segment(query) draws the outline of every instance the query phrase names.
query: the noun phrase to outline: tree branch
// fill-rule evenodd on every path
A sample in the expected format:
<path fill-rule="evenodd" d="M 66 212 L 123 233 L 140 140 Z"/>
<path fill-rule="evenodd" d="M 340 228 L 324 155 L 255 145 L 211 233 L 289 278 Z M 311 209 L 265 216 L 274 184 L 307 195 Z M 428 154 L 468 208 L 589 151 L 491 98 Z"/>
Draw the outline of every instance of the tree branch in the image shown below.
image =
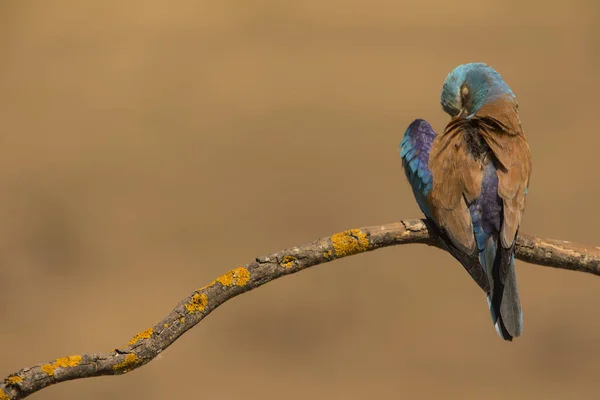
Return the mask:
<path fill-rule="evenodd" d="M 244 266 L 231 270 L 206 286 L 192 292 L 184 299 L 161 321 L 151 328 L 139 333 L 124 346 L 111 352 L 67 356 L 53 361 L 24 368 L 6 378 L 0 386 L 0 400 L 21 399 L 48 386 L 68 380 L 107 375 L 117 375 L 127 373 L 148 363 L 186 332 L 197 324 L 220 305 L 234 297 L 285 275 L 296 273 L 309 267 L 367 251 L 400 244 L 420 243 L 441 248 L 439 239 L 428 229 L 425 220 L 408 220 L 397 223 L 348 230 L 301 246 L 294 247 L 260 258 Z M 587 247 L 564 241 L 545 239 L 520 233 L 516 245 L 516 258 L 530 263 L 600 275 L 600 247 Z"/>

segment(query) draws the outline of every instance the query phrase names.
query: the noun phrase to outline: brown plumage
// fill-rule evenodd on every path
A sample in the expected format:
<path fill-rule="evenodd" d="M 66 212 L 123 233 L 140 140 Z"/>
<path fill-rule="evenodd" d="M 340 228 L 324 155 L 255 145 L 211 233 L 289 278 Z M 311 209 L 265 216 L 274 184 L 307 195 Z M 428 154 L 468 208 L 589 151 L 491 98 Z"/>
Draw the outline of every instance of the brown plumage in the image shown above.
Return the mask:
<path fill-rule="evenodd" d="M 480 108 L 475 115 L 468 119 L 457 117 L 452 118 L 441 135 L 437 135 L 433 142 L 428 165 L 432 173 L 433 186 L 427 197 L 431 205 L 433 219 L 445 236 L 446 247 L 453 256 L 458 259 L 475 281 L 488 296 L 493 315 L 497 316 L 497 329 L 501 337 L 507 340 L 519 335 L 522 329 L 522 317 L 512 256 L 514 242 L 525 207 L 525 199 L 531 171 L 530 151 L 523 132 L 515 99 L 507 96 Z M 469 205 L 481 195 L 485 165 L 492 162 L 498 179 L 497 194 L 502 199 L 502 220 L 498 246 L 493 267 L 483 268 L 481 264 L 481 250 L 477 246 Z"/>
<path fill-rule="evenodd" d="M 518 102 L 513 98 L 506 96 L 494 102 L 485 105 L 477 112 L 476 116 L 484 121 L 490 120 L 491 123 L 484 123 L 480 132 L 499 163 L 497 168 L 498 180 L 498 194 L 503 201 L 504 221 L 502 227 L 501 238 L 503 247 L 507 248 L 512 246 L 525 209 L 526 190 L 529 184 L 532 167 L 530 150 L 521 126 L 518 110 Z"/>
<path fill-rule="evenodd" d="M 444 246 L 464 267 L 486 295 L 494 324 L 500 337 L 509 341 L 522 334 L 523 322 L 514 261 L 514 242 L 524 211 L 531 170 L 530 152 L 521 125 L 516 96 L 494 69 L 483 63 L 469 63 L 457 66 L 446 78 L 441 92 L 441 106 L 452 117 L 442 134 L 437 135 L 425 121 L 417 120 L 410 125 L 401 144 L 401 157 L 418 204 L 427 217 L 431 228 L 437 231 Z"/>
<path fill-rule="evenodd" d="M 469 131 L 474 131 L 482 137 L 492 153 L 498 176 L 498 194 L 503 199 L 504 221 L 502 228 L 502 245 L 507 248 L 512 245 L 525 208 L 525 191 L 528 185 L 531 172 L 531 162 L 530 151 L 521 126 L 516 99 L 506 96 L 490 104 L 485 105 L 469 120 L 455 117 L 450 121 L 441 135 L 437 135 L 433 143 L 428 164 L 433 176 L 433 187 L 429 195 L 433 214 L 440 228 L 444 229 L 450 236 L 454 245 L 466 253 L 471 255 L 475 250 L 475 241 L 468 204 L 480 195 L 484 160 L 469 150 L 470 143 L 466 139 Z M 490 153 L 483 156 L 491 157 Z"/>

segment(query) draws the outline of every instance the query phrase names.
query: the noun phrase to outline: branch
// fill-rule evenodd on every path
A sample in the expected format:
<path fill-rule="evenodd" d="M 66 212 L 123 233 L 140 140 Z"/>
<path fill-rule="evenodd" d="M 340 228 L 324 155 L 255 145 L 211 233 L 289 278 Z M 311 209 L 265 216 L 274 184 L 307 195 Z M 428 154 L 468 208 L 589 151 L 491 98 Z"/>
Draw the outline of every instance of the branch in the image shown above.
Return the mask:
<path fill-rule="evenodd" d="M 137 334 L 125 346 L 107 353 L 93 353 L 59 358 L 53 361 L 24 368 L 6 378 L 0 386 L 0 400 L 22 399 L 50 385 L 69 380 L 106 375 L 120 375 L 141 367 L 152 360 L 187 331 L 196 325 L 220 305 L 236 296 L 283 276 L 301 271 L 309 267 L 367 251 L 400 244 L 420 243 L 441 248 L 438 238 L 428 230 L 425 220 L 407 220 L 397 223 L 348 230 L 301 246 L 294 247 L 260 258 L 244 266 L 231 270 L 206 286 L 192 292 L 175 307 L 173 311 L 155 326 Z M 530 263 L 600 275 L 600 247 L 586 247 L 568 242 L 540 238 L 520 233 L 516 245 L 516 258 Z"/>

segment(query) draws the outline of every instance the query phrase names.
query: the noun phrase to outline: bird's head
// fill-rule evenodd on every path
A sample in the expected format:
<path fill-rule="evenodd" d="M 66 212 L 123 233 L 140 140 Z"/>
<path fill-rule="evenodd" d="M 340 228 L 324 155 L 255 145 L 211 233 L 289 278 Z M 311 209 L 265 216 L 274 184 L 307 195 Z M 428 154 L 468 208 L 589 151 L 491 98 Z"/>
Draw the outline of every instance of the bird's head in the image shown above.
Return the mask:
<path fill-rule="evenodd" d="M 504 81 L 498 72 L 484 63 L 469 63 L 460 65 L 450 72 L 446 78 L 442 89 L 441 98 L 441 104 L 445 112 L 454 118 L 462 118 L 469 119 L 476 115 L 481 107 L 496 100 L 502 96 L 508 96 L 514 99 L 515 96 L 509 87 Z"/>

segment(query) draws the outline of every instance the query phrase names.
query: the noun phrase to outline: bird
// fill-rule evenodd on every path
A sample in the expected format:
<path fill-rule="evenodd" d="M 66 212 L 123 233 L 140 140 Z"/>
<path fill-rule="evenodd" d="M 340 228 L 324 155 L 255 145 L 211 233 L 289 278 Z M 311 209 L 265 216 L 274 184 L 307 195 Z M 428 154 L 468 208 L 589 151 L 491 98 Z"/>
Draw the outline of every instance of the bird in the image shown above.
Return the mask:
<path fill-rule="evenodd" d="M 510 341 L 521 335 L 523 328 L 523 316 L 517 284 L 514 255 L 516 238 L 524 211 L 532 167 L 530 150 L 521 123 L 517 98 L 498 72 L 484 62 L 473 62 L 457 66 L 447 76 L 443 84 L 440 99 L 442 109 L 451 117 L 441 134 L 437 134 L 429 123 L 422 119 L 415 119 L 406 130 L 399 147 L 403 168 L 419 207 L 426 217 L 427 224 L 440 239 L 442 246 L 461 263 L 473 279 L 486 294 L 488 305 L 496 331 L 503 340 Z"/>

